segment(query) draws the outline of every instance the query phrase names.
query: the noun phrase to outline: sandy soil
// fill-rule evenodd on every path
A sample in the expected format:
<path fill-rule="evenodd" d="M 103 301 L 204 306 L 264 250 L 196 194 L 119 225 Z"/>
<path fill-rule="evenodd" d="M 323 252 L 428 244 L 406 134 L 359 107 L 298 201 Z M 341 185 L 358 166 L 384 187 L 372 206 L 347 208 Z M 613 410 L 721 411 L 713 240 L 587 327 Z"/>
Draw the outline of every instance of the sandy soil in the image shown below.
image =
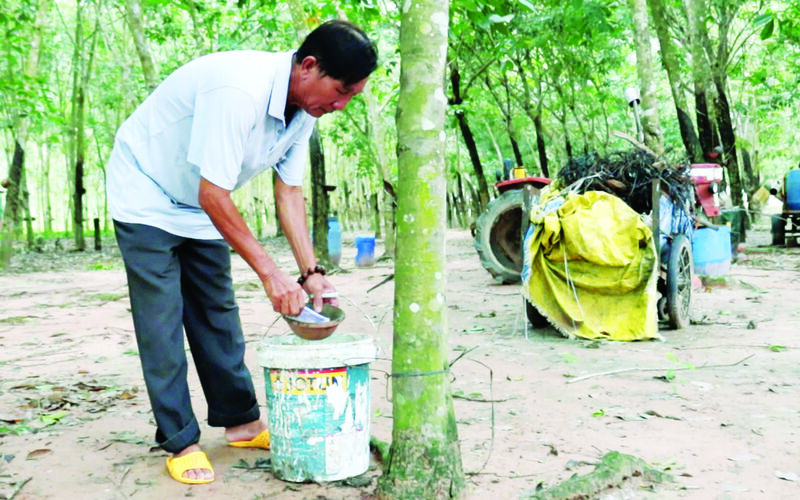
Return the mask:
<path fill-rule="evenodd" d="M 800 499 L 800 393 L 800 341 L 797 337 L 800 314 L 800 249 L 770 250 L 764 226 L 748 235 L 748 249 L 725 282 L 705 287 L 695 294 L 692 326 L 681 331 L 662 330 L 663 341 L 640 343 L 596 343 L 562 338 L 550 330 L 527 329 L 518 287 L 496 285 L 480 266 L 467 231 L 450 231 L 448 242 L 448 302 L 452 359 L 467 349 L 469 353 L 452 367 L 460 439 L 465 472 L 469 472 L 467 498 L 513 498 L 540 485 L 546 488 L 575 474 L 588 472 L 604 453 L 615 450 L 636 456 L 674 475 L 675 481 L 645 489 L 635 486 L 610 491 L 605 498 Z M 115 248 L 99 254 L 23 257 L 14 266 L 41 271 L 0 275 L 0 429 L 0 498 L 242 498 L 356 498 L 369 496 L 375 486 L 292 484 L 278 480 L 268 471 L 235 467 L 243 458 L 250 467 L 269 452 L 228 448 L 221 430 L 204 427 L 201 443 L 215 465 L 218 480 L 211 485 L 186 486 L 169 479 L 164 467 L 165 452 L 152 448 L 154 429 L 137 357 L 124 276 Z M 365 269 L 355 268 L 352 235 L 345 235 L 344 269 L 332 278 L 342 293 L 348 318 L 339 331 L 373 335 L 383 350 L 382 359 L 372 364 L 372 435 L 389 441 L 392 422 L 385 374 L 390 368 L 392 281 L 367 294 L 367 290 L 392 272 L 389 262 Z M 275 318 L 253 273 L 235 256 L 234 275 L 248 346 L 247 361 L 264 405 L 264 375 L 257 362 L 257 346 L 264 336 L 288 333 L 282 321 L 269 328 Z M 269 241 L 269 247 L 281 265 L 292 269 L 290 252 L 281 242 Z M 205 419 L 205 405 L 195 374 L 190 375 L 197 417 Z M 374 479 L 381 471 L 376 463 L 366 475 Z"/>

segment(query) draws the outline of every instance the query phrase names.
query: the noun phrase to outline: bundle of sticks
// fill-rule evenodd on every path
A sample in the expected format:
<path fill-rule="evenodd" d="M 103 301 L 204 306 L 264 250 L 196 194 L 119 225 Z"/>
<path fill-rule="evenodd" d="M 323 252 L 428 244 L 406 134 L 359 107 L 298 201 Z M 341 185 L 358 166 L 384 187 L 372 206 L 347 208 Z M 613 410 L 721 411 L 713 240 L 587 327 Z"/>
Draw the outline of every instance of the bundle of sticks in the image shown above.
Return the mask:
<path fill-rule="evenodd" d="M 662 190 L 668 193 L 674 204 L 685 207 L 692 206 L 694 199 L 693 185 L 690 177 L 688 163 L 677 166 L 670 165 L 662 158 L 658 158 L 650 152 L 638 149 L 628 152 L 616 152 L 604 157 L 595 152 L 572 158 L 558 172 L 557 179 L 569 190 L 581 193 L 592 190 L 608 192 L 621 198 L 638 213 L 647 215 L 652 209 L 652 195 L 651 187 L 653 179 L 661 179 Z"/>

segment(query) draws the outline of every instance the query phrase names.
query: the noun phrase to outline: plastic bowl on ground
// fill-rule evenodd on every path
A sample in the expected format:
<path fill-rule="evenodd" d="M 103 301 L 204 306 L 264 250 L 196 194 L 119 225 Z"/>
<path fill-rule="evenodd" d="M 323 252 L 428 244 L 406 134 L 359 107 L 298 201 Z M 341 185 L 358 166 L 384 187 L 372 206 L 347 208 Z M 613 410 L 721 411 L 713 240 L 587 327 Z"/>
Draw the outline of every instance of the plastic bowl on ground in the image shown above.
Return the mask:
<path fill-rule="evenodd" d="M 329 321 L 318 323 L 308 323 L 298 321 L 288 316 L 283 315 L 284 320 L 286 321 L 293 333 L 302 338 L 308 340 L 320 340 L 326 338 L 331 335 L 345 318 L 344 312 L 339 308 L 328 304 L 324 304 L 321 314 L 329 318 Z"/>

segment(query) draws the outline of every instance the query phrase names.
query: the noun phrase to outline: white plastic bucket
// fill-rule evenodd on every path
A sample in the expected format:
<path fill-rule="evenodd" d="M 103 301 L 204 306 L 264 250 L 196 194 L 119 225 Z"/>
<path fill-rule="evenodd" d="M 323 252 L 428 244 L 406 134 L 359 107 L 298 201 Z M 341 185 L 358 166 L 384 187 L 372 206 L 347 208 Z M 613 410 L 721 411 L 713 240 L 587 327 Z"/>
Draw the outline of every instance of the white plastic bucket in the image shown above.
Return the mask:
<path fill-rule="evenodd" d="M 314 481 L 318 482 L 339 480 L 364 474 L 369 465 L 370 411 L 369 373 L 368 364 L 377 358 L 377 348 L 372 338 L 353 334 L 334 334 L 323 340 L 309 341 L 292 334 L 268 337 L 260 344 L 258 359 L 264 370 L 273 472 L 280 479 L 295 482 Z"/>

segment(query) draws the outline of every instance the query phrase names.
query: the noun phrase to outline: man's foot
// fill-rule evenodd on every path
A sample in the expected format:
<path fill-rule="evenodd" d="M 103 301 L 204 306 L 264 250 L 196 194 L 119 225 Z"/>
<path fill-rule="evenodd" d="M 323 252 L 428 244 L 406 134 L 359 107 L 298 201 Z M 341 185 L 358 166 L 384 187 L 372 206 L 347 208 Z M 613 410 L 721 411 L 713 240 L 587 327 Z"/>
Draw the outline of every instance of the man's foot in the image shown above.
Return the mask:
<path fill-rule="evenodd" d="M 258 420 L 238 426 L 227 428 L 225 432 L 226 439 L 231 446 L 240 447 L 252 447 L 268 449 L 270 441 L 266 424 L 260 420 Z"/>
<path fill-rule="evenodd" d="M 212 482 L 215 478 L 213 469 L 205 453 L 201 451 L 199 444 L 193 444 L 178 453 L 167 459 L 166 465 L 171 477 L 177 481 L 187 484 L 204 484 Z"/>

